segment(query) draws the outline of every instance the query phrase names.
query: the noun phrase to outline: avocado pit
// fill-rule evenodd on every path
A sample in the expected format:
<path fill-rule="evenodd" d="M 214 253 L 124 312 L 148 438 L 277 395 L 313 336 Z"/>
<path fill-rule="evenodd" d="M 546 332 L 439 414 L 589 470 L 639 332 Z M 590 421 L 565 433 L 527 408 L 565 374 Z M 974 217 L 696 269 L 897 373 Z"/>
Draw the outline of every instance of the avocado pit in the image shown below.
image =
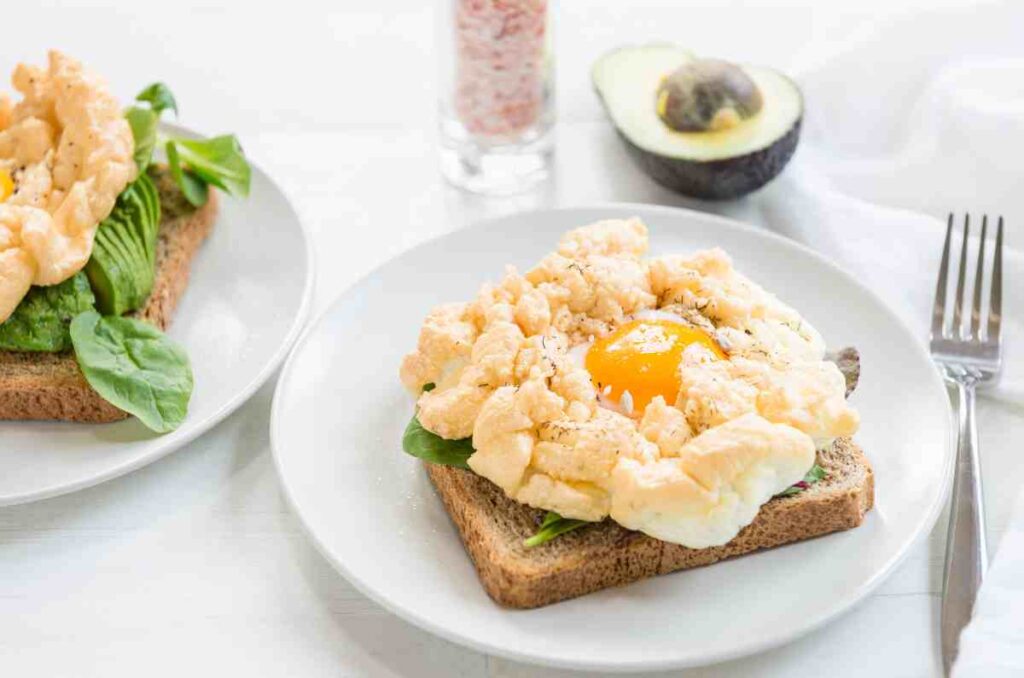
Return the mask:
<path fill-rule="evenodd" d="M 681 66 L 663 79 L 658 90 L 657 108 L 659 116 L 666 125 L 678 132 L 701 132 L 729 130 L 760 112 L 763 106 L 763 97 L 756 83 L 738 66 L 721 60 L 699 59 Z"/>

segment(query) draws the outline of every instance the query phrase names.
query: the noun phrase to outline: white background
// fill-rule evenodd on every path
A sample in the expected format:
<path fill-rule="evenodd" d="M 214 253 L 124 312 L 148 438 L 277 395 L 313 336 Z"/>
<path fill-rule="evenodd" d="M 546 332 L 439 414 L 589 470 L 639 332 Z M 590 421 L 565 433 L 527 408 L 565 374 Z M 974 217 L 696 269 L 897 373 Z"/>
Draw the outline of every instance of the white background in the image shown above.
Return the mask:
<path fill-rule="evenodd" d="M 568 0 L 558 4 L 556 40 L 560 126 L 555 181 L 536 194 L 501 200 L 471 198 L 443 185 L 437 173 L 431 0 L 368 0 L 212 3 L 177 1 L 2 4 L 0 72 L 8 73 L 18 59 L 42 63 L 47 47 L 60 47 L 106 75 L 124 102 L 152 80 L 165 80 L 177 94 L 183 123 L 208 133 L 235 131 L 251 156 L 284 186 L 313 234 L 318 268 L 314 315 L 352 281 L 409 246 L 483 216 L 543 205 L 619 200 L 694 205 L 653 185 L 631 165 L 600 110 L 589 83 L 588 66 L 607 47 L 652 39 L 678 41 L 697 52 L 796 70 L 869 34 L 881 23 L 906 20 L 919 10 L 972 16 L 948 2 L 849 2 L 848 6 L 801 0 L 774 3 Z M 267 425 L 272 386 L 267 386 L 236 414 L 198 441 L 144 470 L 74 495 L 0 510 L 0 674 L 14 676 L 248 675 L 253 676 L 561 676 L 568 672 L 546 671 L 474 653 L 433 637 L 386 613 L 349 586 L 315 553 L 282 499 L 270 460 Z M 945 516 L 934 533 L 876 593 L 841 620 L 791 645 L 748 659 L 691 672 L 694 676 L 814 675 L 825 666 L 831 676 L 929 676 L 938 674 L 937 617 Z M 980 412 L 991 539 L 996 543 L 1024 474 L 1018 458 L 1024 412 L 987 401 Z M 944 215 L 956 187 L 892 198 L 904 206 Z M 695 205 L 759 220 L 759 206 L 784 188 L 775 186 L 732 206 Z M 1001 206 L 1009 217 L 1024 221 L 1024 200 Z M 364 524 L 368 539 L 373 537 L 373 516 L 338 516 Z M 864 107 L 900 106 L 888 99 Z M 885 141 L 865 137 L 866 147 Z"/>

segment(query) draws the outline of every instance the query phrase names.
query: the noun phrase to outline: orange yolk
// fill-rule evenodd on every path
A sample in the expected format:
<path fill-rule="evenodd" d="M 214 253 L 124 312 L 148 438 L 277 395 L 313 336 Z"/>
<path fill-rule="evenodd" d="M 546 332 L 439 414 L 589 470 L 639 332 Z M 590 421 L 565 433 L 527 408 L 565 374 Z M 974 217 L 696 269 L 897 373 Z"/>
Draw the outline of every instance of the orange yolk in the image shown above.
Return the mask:
<path fill-rule="evenodd" d="M 11 196 L 14 190 L 14 186 L 13 181 L 9 174 L 2 170 L 0 170 L 0 203 L 1 203 Z"/>
<path fill-rule="evenodd" d="M 681 386 L 678 370 L 683 351 L 691 344 L 700 344 L 708 348 L 721 360 L 727 357 L 712 337 L 699 329 L 666 320 L 637 320 L 622 325 L 606 337 L 596 340 L 585 356 L 585 366 L 602 396 L 619 402 L 624 392 L 628 391 L 632 398 L 632 411 L 639 416 L 653 398 L 661 394 L 669 404 L 674 404 Z"/>

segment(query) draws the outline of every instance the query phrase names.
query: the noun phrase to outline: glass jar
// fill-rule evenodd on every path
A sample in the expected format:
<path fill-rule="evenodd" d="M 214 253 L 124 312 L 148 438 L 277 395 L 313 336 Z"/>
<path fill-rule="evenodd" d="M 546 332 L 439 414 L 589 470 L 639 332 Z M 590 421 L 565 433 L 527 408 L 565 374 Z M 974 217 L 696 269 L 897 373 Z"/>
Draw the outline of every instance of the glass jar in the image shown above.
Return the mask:
<path fill-rule="evenodd" d="M 519 192 L 548 177 L 552 159 L 554 111 L 553 65 L 549 0 L 440 0 L 438 43 L 441 64 L 440 97 L 441 170 L 444 176 L 455 185 L 477 192 L 502 194 Z"/>

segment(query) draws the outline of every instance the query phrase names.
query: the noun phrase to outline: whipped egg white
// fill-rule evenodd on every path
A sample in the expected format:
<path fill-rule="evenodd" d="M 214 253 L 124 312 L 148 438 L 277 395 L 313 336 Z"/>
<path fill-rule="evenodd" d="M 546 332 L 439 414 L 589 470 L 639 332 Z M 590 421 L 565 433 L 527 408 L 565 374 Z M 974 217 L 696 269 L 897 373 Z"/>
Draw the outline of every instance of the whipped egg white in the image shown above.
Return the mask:
<path fill-rule="evenodd" d="M 421 426 L 448 440 L 471 437 L 475 451 L 467 464 L 517 501 L 571 518 L 594 521 L 607 518 L 660 539 L 698 548 L 726 543 L 751 522 L 764 502 L 802 479 L 815 462 L 815 450 L 857 430 L 858 415 L 845 401 L 845 381 L 835 365 L 824 360 L 824 340 L 797 312 L 735 270 L 729 257 L 719 249 L 647 259 L 648 233 L 642 221 L 633 219 L 603 221 L 566 233 L 555 251 L 523 275 L 510 269 L 499 284 L 485 286 L 472 303 L 441 305 L 426 317 L 416 349 L 403 360 L 400 377 L 416 398 Z"/>

